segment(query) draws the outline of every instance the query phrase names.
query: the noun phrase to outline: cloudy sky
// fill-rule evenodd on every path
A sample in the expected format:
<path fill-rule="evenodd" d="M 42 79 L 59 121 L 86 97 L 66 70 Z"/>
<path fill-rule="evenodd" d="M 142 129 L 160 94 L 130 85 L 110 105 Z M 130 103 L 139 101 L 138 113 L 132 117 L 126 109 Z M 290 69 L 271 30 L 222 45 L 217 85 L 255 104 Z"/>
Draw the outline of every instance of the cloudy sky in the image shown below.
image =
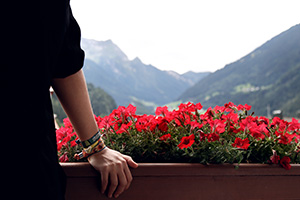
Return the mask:
<path fill-rule="evenodd" d="M 70 0 L 73 13 L 81 28 L 82 37 L 101 41 L 110 39 L 123 50 L 130 60 L 138 57 L 146 64 L 151 64 L 162 70 L 172 70 L 181 73 L 191 70 L 196 72 L 209 71 L 215 71 L 247 54 L 271 38 L 293 26 L 300 23 L 300 0 L 295 0 L 181 0 Z"/>

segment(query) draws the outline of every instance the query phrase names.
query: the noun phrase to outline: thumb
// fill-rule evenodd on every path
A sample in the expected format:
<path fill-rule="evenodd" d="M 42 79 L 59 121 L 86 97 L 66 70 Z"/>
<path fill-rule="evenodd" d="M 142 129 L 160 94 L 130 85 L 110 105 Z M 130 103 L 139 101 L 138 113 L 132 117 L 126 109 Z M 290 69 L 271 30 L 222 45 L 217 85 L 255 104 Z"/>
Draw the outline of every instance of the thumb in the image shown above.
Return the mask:
<path fill-rule="evenodd" d="M 139 165 L 135 162 L 133 160 L 130 156 L 124 155 L 123 156 L 123 157 L 127 162 L 128 165 L 133 168 L 137 168 L 138 166 Z"/>

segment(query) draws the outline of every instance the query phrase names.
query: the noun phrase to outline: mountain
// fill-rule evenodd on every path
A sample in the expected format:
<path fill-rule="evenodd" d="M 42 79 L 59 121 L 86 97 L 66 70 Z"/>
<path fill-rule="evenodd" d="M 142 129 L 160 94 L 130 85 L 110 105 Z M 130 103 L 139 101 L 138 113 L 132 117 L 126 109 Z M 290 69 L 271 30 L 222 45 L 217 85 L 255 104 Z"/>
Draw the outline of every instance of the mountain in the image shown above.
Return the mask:
<path fill-rule="evenodd" d="M 191 72 L 181 75 L 173 71 L 162 71 L 151 65 L 145 65 L 138 57 L 130 61 L 122 50 L 110 40 L 104 41 L 98 41 L 87 39 L 82 39 L 81 47 L 85 50 L 86 55 L 85 62 L 83 69 L 87 82 L 102 88 L 113 97 L 118 105 L 127 105 L 131 103 L 141 106 L 147 107 L 151 110 L 157 105 L 162 105 L 172 101 L 188 88 L 209 73 L 197 73 Z"/>
<path fill-rule="evenodd" d="M 178 99 L 184 101 L 188 101 L 201 102 L 205 108 L 217 105 L 221 105 L 227 102 L 231 101 L 237 104 L 250 104 L 257 115 L 267 115 L 267 106 L 272 110 L 279 109 L 283 110 L 283 114 L 287 116 L 295 116 L 297 111 L 300 110 L 300 23 L 276 36 L 252 52 L 233 63 L 227 65 L 222 69 L 215 72 L 207 76 L 185 91 Z"/>
<path fill-rule="evenodd" d="M 190 84 L 193 85 L 198 81 L 200 80 L 211 73 L 212 72 L 206 72 L 196 73 L 192 71 L 189 71 L 185 73 L 181 75 L 181 76 L 187 80 L 189 80 Z"/>

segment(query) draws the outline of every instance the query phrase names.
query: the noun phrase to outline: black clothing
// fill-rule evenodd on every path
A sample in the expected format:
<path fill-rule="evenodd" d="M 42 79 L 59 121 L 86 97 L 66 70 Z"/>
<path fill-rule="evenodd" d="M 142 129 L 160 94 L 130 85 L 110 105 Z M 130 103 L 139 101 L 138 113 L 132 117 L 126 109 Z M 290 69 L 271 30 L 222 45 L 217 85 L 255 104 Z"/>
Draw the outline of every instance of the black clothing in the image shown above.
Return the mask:
<path fill-rule="evenodd" d="M 1 179 L 5 187 L 1 189 L 1 194 L 12 199 L 64 199 L 65 180 L 63 171 L 58 163 L 53 115 L 49 89 L 52 78 L 63 78 L 75 73 L 83 67 L 84 53 L 80 47 L 80 29 L 72 14 L 68 0 L 43 0 L 41 1 L 12 1 L 13 5 L 1 4 L 3 10 L 8 9 L 8 14 L 1 17 L 2 50 L 1 57 L 1 113 L 2 117 L 1 122 L 2 131 L 0 140 L 2 155 L 0 159 L 4 174 Z"/>

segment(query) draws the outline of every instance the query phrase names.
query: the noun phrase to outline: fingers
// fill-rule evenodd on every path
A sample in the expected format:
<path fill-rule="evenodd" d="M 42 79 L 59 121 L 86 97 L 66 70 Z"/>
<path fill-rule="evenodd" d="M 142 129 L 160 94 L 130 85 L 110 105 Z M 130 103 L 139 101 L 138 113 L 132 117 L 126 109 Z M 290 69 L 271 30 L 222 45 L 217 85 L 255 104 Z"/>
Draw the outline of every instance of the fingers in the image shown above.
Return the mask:
<path fill-rule="evenodd" d="M 124 171 L 120 173 L 118 177 L 120 179 L 118 179 L 119 181 L 117 189 L 115 192 L 114 197 L 116 198 L 125 190 L 126 190 L 128 183 L 127 178 L 124 172 Z"/>
<path fill-rule="evenodd" d="M 108 192 L 108 197 L 111 198 L 112 198 L 112 196 L 118 185 L 118 179 L 117 174 L 113 173 L 111 173 L 110 176 L 110 182 L 111 180 Z"/>
<path fill-rule="evenodd" d="M 126 161 L 124 159 L 124 161 L 116 163 L 116 167 L 110 175 L 110 184 L 108 192 L 108 197 L 111 198 L 114 193 L 114 195 L 115 199 L 116 198 L 122 193 L 129 188 L 130 185 L 132 181 L 132 176 Z"/>
<path fill-rule="evenodd" d="M 127 164 L 125 167 L 125 170 L 124 170 L 127 181 L 127 185 L 126 185 L 125 189 L 126 191 L 129 187 L 133 179 L 132 177 L 131 170 L 130 172 L 129 168 Z"/>
<path fill-rule="evenodd" d="M 106 190 L 108 183 L 108 177 L 109 175 L 107 170 L 103 170 L 103 172 L 101 174 L 101 193 L 104 194 Z"/>
<path fill-rule="evenodd" d="M 133 161 L 131 157 L 122 154 L 116 151 L 107 148 L 104 151 L 94 154 L 87 159 L 93 167 L 100 172 L 101 176 L 101 193 L 107 192 L 108 197 L 112 198 L 113 194 L 116 199 L 121 193 L 128 189 L 131 184 L 132 180 L 131 170 L 130 172 L 129 166 L 133 168 L 137 168 L 138 164 Z"/>

